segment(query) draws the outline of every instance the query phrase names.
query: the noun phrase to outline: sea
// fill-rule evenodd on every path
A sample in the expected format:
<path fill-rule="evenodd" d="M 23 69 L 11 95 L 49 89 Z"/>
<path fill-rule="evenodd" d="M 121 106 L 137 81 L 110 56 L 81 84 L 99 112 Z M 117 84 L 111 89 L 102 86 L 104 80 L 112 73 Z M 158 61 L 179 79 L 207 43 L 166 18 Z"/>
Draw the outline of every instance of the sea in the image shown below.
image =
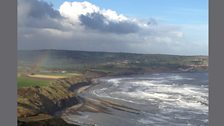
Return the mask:
<path fill-rule="evenodd" d="M 101 108 L 102 107 L 106 109 L 106 111 L 95 112 L 79 110 L 75 112 L 71 111 L 67 111 L 63 113 L 63 117 L 67 122 L 75 124 L 79 124 L 85 126 L 157 126 L 208 126 L 208 104 L 209 106 L 208 97 L 208 72 L 193 72 L 191 73 L 159 73 L 151 74 L 135 75 L 116 77 L 107 77 L 99 78 L 96 84 L 80 94 L 80 97 L 84 99 L 90 99 L 99 103 L 106 101 L 110 101 L 111 104 L 102 104 Z"/>

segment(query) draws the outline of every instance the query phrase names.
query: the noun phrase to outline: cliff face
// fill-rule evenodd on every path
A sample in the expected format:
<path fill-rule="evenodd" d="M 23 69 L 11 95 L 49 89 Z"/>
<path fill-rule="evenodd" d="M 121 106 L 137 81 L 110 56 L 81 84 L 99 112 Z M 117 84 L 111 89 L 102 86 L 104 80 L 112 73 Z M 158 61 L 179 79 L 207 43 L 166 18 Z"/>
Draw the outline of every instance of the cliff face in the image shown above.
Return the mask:
<path fill-rule="evenodd" d="M 18 89 L 18 97 L 17 101 L 18 105 L 17 110 L 17 114 L 18 118 L 26 117 L 35 116 L 39 114 L 47 114 L 52 115 L 56 112 L 62 109 L 73 105 L 78 103 L 78 98 L 77 100 L 75 89 L 80 86 L 83 85 L 87 85 L 90 83 L 87 79 L 82 76 L 78 76 L 80 77 L 72 77 L 64 79 L 60 79 L 52 83 L 45 87 L 36 87 L 22 88 Z"/>

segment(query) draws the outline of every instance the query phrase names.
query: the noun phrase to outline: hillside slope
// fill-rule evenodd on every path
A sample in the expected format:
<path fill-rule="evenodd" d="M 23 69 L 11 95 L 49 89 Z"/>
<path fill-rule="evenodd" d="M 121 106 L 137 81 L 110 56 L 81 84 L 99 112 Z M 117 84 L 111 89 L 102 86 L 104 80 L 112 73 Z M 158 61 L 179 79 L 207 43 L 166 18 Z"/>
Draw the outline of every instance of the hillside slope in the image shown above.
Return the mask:
<path fill-rule="evenodd" d="M 122 53 L 96 52 L 77 51 L 55 50 L 36 50 L 34 51 L 18 51 L 18 71 L 40 72 L 45 70 L 56 71 L 60 71 L 60 70 L 83 72 L 96 70 L 104 72 L 111 72 L 130 71 L 152 72 L 156 70 L 164 71 L 175 70 L 184 70 L 188 71 L 188 69 L 192 71 L 199 70 L 207 70 L 208 66 L 208 56 L 183 56 L 173 55 L 151 54 L 144 54 Z"/>

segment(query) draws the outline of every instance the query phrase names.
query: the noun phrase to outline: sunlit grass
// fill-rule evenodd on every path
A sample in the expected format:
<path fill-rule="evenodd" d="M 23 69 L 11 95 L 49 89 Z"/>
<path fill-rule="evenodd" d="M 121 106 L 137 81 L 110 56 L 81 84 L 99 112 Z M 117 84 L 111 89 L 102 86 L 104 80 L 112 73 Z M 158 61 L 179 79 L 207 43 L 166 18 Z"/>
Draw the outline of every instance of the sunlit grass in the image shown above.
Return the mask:
<path fill-rule="evenodd" d="M 35 78 L 48 79 L 55 79 L 66 78 L 66 76 L 62 75 L 46 75 L 40 74 L 36 74 L 34 75 L 27 75 L 31 78 Z"/>
<path fill-rule="evenodd" d="M 26 87 L 30 87 L 39 86 L 39 87 L 46 86 L 51 82 L 57 79 L 68 78 L 66 77 L 75 76 L 81 76 L 81 74 L 75 73 L 56 73 L 40 74 L 34 74 L 20 75 L 18 72 L 17 79 L 18 88 Z"/>
<path fill-rule="evenodd" d="M 41 87 L 46 86 L 50 83 L 51 80 L 44 80 L 27 77 L 21 76 L 19 77 L 17 77 L 17 86 L 18 88 L 27 87 L 32 87 L 37 86 Z"/>

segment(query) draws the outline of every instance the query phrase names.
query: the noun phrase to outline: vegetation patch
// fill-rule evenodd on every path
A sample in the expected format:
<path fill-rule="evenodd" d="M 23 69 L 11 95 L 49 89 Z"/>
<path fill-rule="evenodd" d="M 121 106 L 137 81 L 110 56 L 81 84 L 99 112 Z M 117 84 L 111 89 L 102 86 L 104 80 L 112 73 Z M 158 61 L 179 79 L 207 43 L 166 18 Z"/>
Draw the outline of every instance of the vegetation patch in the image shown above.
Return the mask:
<path fill-rule="evenodd" d="M 17 84 L 18 88 L 27 87 L 33 87 L 37 86 L 41 87 L 46 86 L 52 81 L 48 80 L 44 80 L 33 78 L 23 76 L 19 76 L 18 78 L 17 76 Z"/>
<path fill-rule="evenodd" d="M 66 76 L 62 75 L 47 75 L 39 74 L 35 74 L 33 75 L 28 75 L 28 77 L 33 78 L 47 79 L 57 79 L 66 78 Z"/>

